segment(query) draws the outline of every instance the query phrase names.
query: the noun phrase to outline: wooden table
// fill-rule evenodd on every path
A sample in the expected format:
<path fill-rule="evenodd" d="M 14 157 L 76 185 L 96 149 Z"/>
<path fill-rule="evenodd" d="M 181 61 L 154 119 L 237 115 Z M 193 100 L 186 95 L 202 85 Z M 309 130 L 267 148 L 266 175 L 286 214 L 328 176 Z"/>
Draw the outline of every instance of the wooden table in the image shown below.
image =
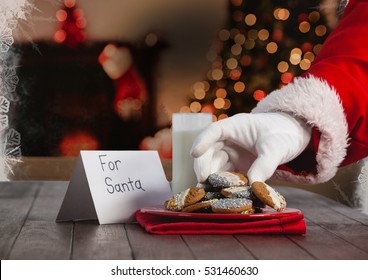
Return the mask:
<path fill-rule="evenodd" d="M 290 207 L 301 209 L 305 215 L 307 224 L 307 234 L 302 236 L 264 235 L 155 235 L 147 233 L 137 224 L 123 224 L 101 225 L 94 221 L 69 223 L 55 223 L 55 219 L 58 212 L 67 187 L 68 182 L 58 181 L 13 181 L 0 183 L 0 259 L 363 259 L 368 260 L 368 216 L 320 195 L 302 190 L 288 187 L 278 187 L 279 191 L 285 195 Z"/>

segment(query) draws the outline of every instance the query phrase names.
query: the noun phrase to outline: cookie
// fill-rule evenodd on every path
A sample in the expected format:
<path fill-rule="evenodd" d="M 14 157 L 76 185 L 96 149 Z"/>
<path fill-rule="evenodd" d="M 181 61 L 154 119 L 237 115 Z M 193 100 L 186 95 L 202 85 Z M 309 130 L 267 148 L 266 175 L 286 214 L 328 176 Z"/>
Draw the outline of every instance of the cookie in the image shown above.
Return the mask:
<path fill-rule="evenodd" d="M 266 206 L 266 204 L 257 197 L 253 192 L 252 190 L 251 193 L 250 199 L 251 199 L 253 203 L 253 207 L 255 208 L 256 212 L 262 208 L 265 208 Z"/>
<path fill-rule="evenodd" d="M 217 172 L 210 174 L 208 178 L 208 182 L 214 187 L 219 187 L 223 188 L 228 187 L 236 187 L 243 186 L 247 185 L 248 181 L 247 177 L 240 173 L 224 171 L 225 172 Z"/>
<path fill-rule="evenodd" d="M 278 211 L 283 211 L 286 207 L 286 201 L 284 197 L 278 192 L 274 189 L 265 183 L 261 182 L 253 182 L 251 186 L 253 192 L 262 202 Z"/>
<path fill-rule="evenodd" d="M 251 188 L 248 186 L 245 186 L 241 187 L 233 187 L 225 188 L 221 189 L 221 194 L 226 197 L 229 198 L 244 198 L 251 199 L 252 193 Z"/>
<path fill-rule="evenodd" d="M 210 209 L 211 206 L 213 201 L 216 201 L 214 200 L 208 200 L 206 201 L 201 201 L 194 204 L 188 206 L 182 209 L 182 212 L 205 212 L 205 211 Z"/>
<path fill-rule="evenodd" d="M 217 192 L 209 191 L 210 192 L 206 192 L 204 197 L 203 200 L 210 200 L 224 198 L 224 197 L 221 192 Z"/>
<path fill-rule="evenodd" d="M 213 212 L 218 213 L 240 213 L 244 211 L 251 210 L 252 208 L 252 201 L 248 199 L 244 198 L 223 198 L 225 199 L 220 199 L 213 202 L 211 208 Z"/>
<path fill-rule="evenodd" d="M 170 210 L 171 211 L 181 211 L 182 209 L 199 201 L 205 196 L 205 192 L 204 189 L 200 188 L 192 187 L 193 188 L 189 188 L 184 191 L 177 194 L 170 199 L 166 201 L 164 205 L 165 205 L 166 209 Z"/>

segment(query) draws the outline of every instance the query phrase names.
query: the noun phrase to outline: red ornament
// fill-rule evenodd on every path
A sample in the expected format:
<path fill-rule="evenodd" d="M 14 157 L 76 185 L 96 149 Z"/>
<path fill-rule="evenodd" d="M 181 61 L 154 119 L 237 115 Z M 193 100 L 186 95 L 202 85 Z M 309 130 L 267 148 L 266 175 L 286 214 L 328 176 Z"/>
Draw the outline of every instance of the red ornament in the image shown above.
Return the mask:
<path fill-rule="evenodd" d="M 272 35 L 272 40 L 276 42 L 281 42 L 283 39 L 283 30 L 281 29 L 275 29 Z"/>
<path fill-rule="evenodd" d="M 313 46 L 312 43 L 308 42 L 306 42 L 302 44 L 301 48 L 303 52 L 303 53 L 310 52 L 313 50 Z"/>
<path fill-rule="evenodd" d="M 304 21 L 309 21 L 309 15 L 306 13 L 302 13 L 298 15 L 298 22 L 300 23 Z"/>
<path fill-rule="evenodd" d="M 128 119 L 134 115 L 136 115 L 136 117 L 140 117 L 141 108 L 146 100 L 147 98 L 147 94 L 145 85 L 143 81 L 135 68 L 136 67 L 130 67 L 119 79 L 115 80 L 116 88 L 116 93 L 114 103 L 114 109 L 119 115 L 125 119 Z"/>
<path fill-rule="evenodd" d="M 59 43 L 63 43 L 70 47 L 75 47 L 82 42 L 85 41 L 86 37 L 84 30 L 86 26 L 86 21 L 82 10 L 77 8 L 76 9 L 75 0 L 64 0 L 64 7 L 56 12 L 56 19 L 60 22 L 60 28 L 55 32 L 54 37 L 55 42 Z"/>

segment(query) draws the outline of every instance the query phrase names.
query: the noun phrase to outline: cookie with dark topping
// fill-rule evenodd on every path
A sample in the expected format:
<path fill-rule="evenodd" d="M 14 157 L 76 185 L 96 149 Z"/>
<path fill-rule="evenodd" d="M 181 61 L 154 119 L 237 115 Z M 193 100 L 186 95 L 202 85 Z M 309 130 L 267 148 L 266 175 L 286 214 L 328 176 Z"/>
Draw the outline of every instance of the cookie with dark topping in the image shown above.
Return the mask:
<path fill-rule="evenodd" d="M 240 173 L 234 172 L 223 171 L 221 172 L 217 172 L 210 174 L 208 178 L 208 182 L 214 187 L 217 188 L 222 188 L 235 187 L 246 186 L 248 182 L 248 180 L 246 176 Z"/>
<path fill-rule="evenodd" d="M 248 186 L 244 186 L 242 187 L 234 187 L 224 188 L 220 191 L 222 195 L 228 198 L 244 198 L 251 199 L 252 193 L 251 188 Z"/>
<path fill-rule="evenodd" d="M 212 191 L 208 191 L 210 192 L 206 192 L 204 197 L 203 200 L 206 201 L 215 199 L 219 199 L 224 198 L 224 197 L 221 192 L 217 191 L 218 192 Z"/>
<path fill-rule="evenodd" d="M 213 202 L 211 207 L 213 212 L 218 213 L 240 213 L 246 211 L 250 211 L 252 208 L 252 201 L 248 199 L 244 198 L 224 198 Z"/>
<path fill-rule="evenodd" d="M 250 185 L 255 196 L 257 196 L 262 202 L 278 211 L 283 211 L 286 207 L 286 201 L 284 197 L 278 192 L 275 189 L 263 182 L 255 182 Z"/>
<path fill-rule="evenodd" d="M 209 210 L 210 210 L 212 203 L 217 200 L 215 199 L 211 200 L 203 201 L 200 201 L 194 204 L 188 206 L 182 209 L 182 212 L 205 212 Z"/>
<path fill-rule="evenodd" d="M 164 204 L 166 209 L 170 210 L 171 211 L 177 211 L 175 212 L 181 211 L 186 207 L 195 203 L 201 200 L 202 200 L 205 195 L 205 193 L 204 189 L 195 187 L 191 187 L 193 188 L 189 188 L 184 191 L 177 194 L 170 199 L 166 201 L 165 202 Z"/>

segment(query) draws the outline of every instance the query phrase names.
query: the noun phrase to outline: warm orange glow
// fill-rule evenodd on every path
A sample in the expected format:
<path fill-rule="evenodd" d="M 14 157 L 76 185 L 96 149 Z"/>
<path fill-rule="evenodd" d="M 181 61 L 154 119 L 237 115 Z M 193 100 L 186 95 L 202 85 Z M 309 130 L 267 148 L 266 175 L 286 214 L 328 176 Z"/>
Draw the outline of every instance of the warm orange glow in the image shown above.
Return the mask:
<path fill-rule="evenodd" d="M 223 119 L 228 118 L 228 115 L 226 114 L 222 114 L 218 116 L 218 120 L 222 120 Z"/>
<path fill-rule="evenodd" d="M 231 70 L 229 74 L 229 76 L 232 80 L 236 81 L 234 80 L 239 80 L 241 76 L 241 72 L 239 67 L 239 69 L 237 68 L 238 69 Z"/>
<path fill-rule="evenodd" d="M 222 88 L 220 88 L 216 90 L 216 97 L 219 98 L 225 98 L 227 94 L 226 90 Z"/>
<path fill-rule="evenodd" d="M 244 92 L 245 88 L 245 84 L 243 82 L 239 81 L 235 83 L 234 86 L 234 90 L 238 93 Z"/>
<path fill-rule="evenodd" d="M 274 17 L 278 20 L 282 20 L 284 21 L 288 19 L 290 15 L 290 14 L 289 10 L 288 10 L 284 8 L 278 8 L 274 10 Z"/>
<path fill-rule="evenodd" d="M 75 6 L 76 2 L 76 0 L 64 0 L 64 5 L 69 8 L 71 8 Z"/>
<path fill-rule="evenodd" d="M 238 61 L 234 58 L 229 58 L 226 62 L 226 67 L 227 65 L 228 69 L 235 69 L 238 65 Z"/>
<path fill-rule="evenodd" d="M 240 45 L 244 44 L 246 38 L 245 37 L 243 34 L 240 33 L 236 35 L 234 39 L 235 43 L 240 44 Z"/>
<path fill-rule="evenodd" d="M 63 138 L 59 144 L 59 149 L 62 156 L 78 156 L 81 149 L 82 150 L 97 150 L 99 147 L 99 141 L 91 134 L 87 132 L 80 131 L 76 131 L 78 132 L 71 133 L 67 135 Z"/>
<path fill-rule="evenodd" d="M 267 40 L 269 37 L 269 31 L 265 29 L 261 29 L 258 33 L 258 38 L 263 41 Z"/>
<path fill-rule="evenodd" d="M 231 101 L 228 99 L 224 99 L 225 103 L 223 107 L 223 109 L 227 110 L 228 109 L 231 107 Z"/>
<path fill-rule="evenodd" d="M 320 18 L 320 13 L 318 11 L 314 11 L 310 13 L 309 16 L 309 20 L 312 22 L 317 22 Z"/>
<path fill-rule="evenodd" d="M 203 82 L 199 81 L 197 83 L 196 81 L 193 85 L 193 89 L 194 91 L 199 90 L 204 90 L 204 86 Z"/>
<path fill-rule="evenodd" d="M 80 29 L 82 29 L 86 27 L 87 26 L 87 22 L 85 18 L 83 17 L 79 18 L 76 20 L 76 26 Z"/>
<path fill-rule="evenodd" d="M 202 106 L 199 102 L 195 101 L 191 103 L 190 106 L 190 110 L 195 113 L 199 112 L 200 111 Z"/>
<path fill-rule="evenodd" d="M 223 71 L 220 69 L 216 69 L 212 70 L 212 79 L 215 80 L 221 80 L 223 76 Z"/>
<path fill-rule="evenodd" d="M 303 59 L 300 63 L 300 65 L 299 65 L 302 70 L 307 70 L 309 69 L 311 65 L 311 61 L 307 60 L 308 59 Z"/>
<path fill-rule="evenodd" d="M 249 26 L 253 26 L 256 22 L 257 19 L 255 15 L 253 14 L 248 14 L 245 18 L 245 20 L 244 20 L 247 25 Z"/>
<path fill-rule="evenodd" d="M 289 58 L 291 64 L 296 65 L 300 63 L 301 59 L 301 55 L 297 53 L 293 53 L 292 55 L 291 53 L 290 60 Z"/>
<path fill-rule="evenodd" d="M 309 32 L 311 26 L 310 26 L 309 22 L 305 21 L 304 21 L 299 24 L 299 28 L 300 32 L 305 33 Z"/>
<path fill-rule="evenodd" d="M 310 61 L 311 62 L 313 62 L 314 58 L 315 60 L 315 55 L 311 52 L 306 52 L 304 55 L 304 59 L 306 59 Z"/>
<path fill-rule="evenodd" d="M 291 55 L 296 54 L 300 55 L 301 57 L 302 53 L 302 52 L 300 48 L 293 48 L 290 52 Z"/>
<path fill-rule="evenodd" d="M 291 82 L 293 78 L 293 76 L 290 72 L 285 72 L 287 73 L 283 73 L 281 76 L 281 81 L 285 84 L 287 84 Z"/>
<path fill-rule="evenodd" d="M 225 103 L 224 99 L 220 98 L 216 98 L 213 103 L 215 108 L 218 109 L 222 109 L 224 107 Z"/>
<path fill-rule="evenodd" d="M 315 29 L 315 31 L 316 35 L 320 37 L 324 36 L 327 32 L 327 27 L 323 25 L 318 25 Z"/>
<path fill-rule="evenodd" d="M 67 19 L 67 12 L 64 10 L 58 10 L 56 13 L 56 17 L 58 21 L 63 22 Z"/>
<path fill-rule="evenodd" d="M 194 97 L 199 100 L 202 100 L 206 95 L 206 91 L 205 93 L 204 89 L 196 89 L 194 92 Z"/>
<path fill-rule="evenodd" d="M 54 41 L 58 43 L 61 43 L 65 41 L 66 37 L 66 32 L 63 30 L 59 30 L 55 32 L 54 37 Z"/>
<path fill-rule="evenodd" d="M 277 67 L 279 72 L 283 73 L 287 71 L 289 68 L 289 66 L 287 62 L 283 61 L 279 62 Z"/>
<path fill-rule="evenodd" d="M 202 106 L 202 108 L 201 112 L 206 113 L 210 113 L 214 114 L 215 112 L 215 107 L 214 109 L 213 105 L 209 104 L 206 104 Z"/>
<path fill-rule="evenodd" d="M 190 113 L 191 111 L 189 107 L 187 106 L 182 106 L 179 111 L 181 113 Z"/>
<path fill-rule="evenodd" d="M 242 51 L 242 48 L 240 44 L 234 44 L 231 48 L 231 53 L 234 55 L 240 55 Z"/>
<path fill-rule="evenodd" d="M 266 95 L 265 91 L 261 90 L 256 90 L 253 94 L 253 98 L 258 101 L 262 100 Z"/>
<path fill-rule="evenodd" d="M 266 49 L 268 53 L 272 54 L 276 52 L 278 48 L 277 44 L 275 42 L 271 42 L 267 44 Z"/>

